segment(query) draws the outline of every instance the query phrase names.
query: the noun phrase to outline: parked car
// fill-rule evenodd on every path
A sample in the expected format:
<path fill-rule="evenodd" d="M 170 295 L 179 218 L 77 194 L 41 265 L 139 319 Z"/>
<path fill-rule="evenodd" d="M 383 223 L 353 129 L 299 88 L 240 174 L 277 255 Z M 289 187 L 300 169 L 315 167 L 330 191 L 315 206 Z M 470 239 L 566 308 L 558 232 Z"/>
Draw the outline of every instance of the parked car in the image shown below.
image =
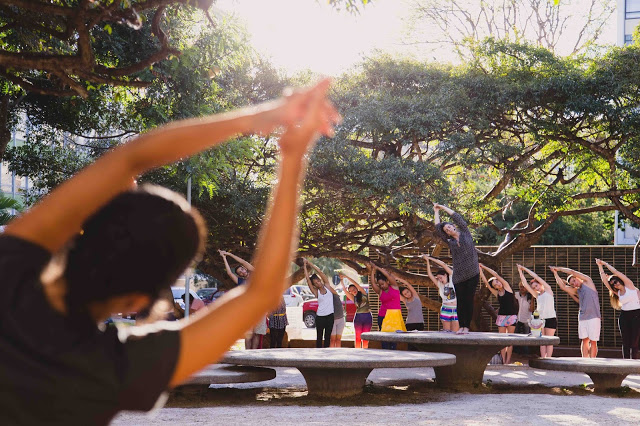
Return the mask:
<path fill-rule="evenodd" d="M 304 285 L 293 285 L 290 287 L 291 291 L 295 292 L 300 295 L 303 299 L 305 301 L 315 298 L 313 294 L 310 290 L 308 286 Z"/>
<path fill-rule="evenodd" d="M 303 321 L 307 328 L 311 328 L 315 327 L 316 318 L 316 314 L 318 307 L 318 302 L 316 298 L 304 302 L 302 311 L 303 313 Z M 343 300 L 343 308 L 346 312 L 345 318 L 347 322 L 353 321 L 355 314 L 357 309 L 355 303 L 349 299 Z"/>
<path fill-rule="evenodd" d="M 206 288 L 202 288 L 197 290 L 196 294 L 202 299 L 205 305 L 207 305 L 214 301 L 225 292 L 215 287 L 208 287 Z"/>
<path fill-rule="evenodd" d="M 172 286 L 171 288 L 174 300 L 174 302 L 178 304 L 183 311 L 185 307 L 185 303 L 182 297 L 185 293 L 185 287 L 180 287 Z M 192 288 L 189 292 L 190 294 L 190 298 L 192 299 L 191 306 L 192 310 L 197 310 L 204 306 L 204 302 L 198 294 Z"/>
<path fill-rule="evenodd" d="M 283 294 L 284 299 L 287 307 L 297 307 L 303 304 L 304 300 L 302 296 L 290 287 L 285 290 Z"/>

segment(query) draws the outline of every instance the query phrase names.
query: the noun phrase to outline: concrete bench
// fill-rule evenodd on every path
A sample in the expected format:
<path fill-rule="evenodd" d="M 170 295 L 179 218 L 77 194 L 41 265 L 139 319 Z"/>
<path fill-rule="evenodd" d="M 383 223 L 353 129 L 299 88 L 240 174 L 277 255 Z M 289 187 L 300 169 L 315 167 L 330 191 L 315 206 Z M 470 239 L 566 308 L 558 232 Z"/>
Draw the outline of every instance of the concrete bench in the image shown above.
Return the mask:
<path fill-rule="evenodd" d="M 536 337 L 519 334 L 474 332 L 462 335 L 458 335 L 454 333 L 424 331 L 420 332 L 368 332 L 362 334 L 362 339 L 373 341 L 379 341 L 397 343 L 406 343 L 416 347 L 420 351 L 455 354 L 457 362 L 454 366 L 449 365 L 434 367 L 438 387 L 451 388 L 463 388 L 476 386 L 482 383 L 485 369 L 493 356 L 504 347 L 511 346 L 532 346 L 555 345 L 560 342 L 559 337 L 551 336 Z"/>
<path fill-rule="evenodd" d="M 212 384 L 221 384 L 244 383 L 266 381 L 274 379 L 277 376 L 275 370 L 270 368 L 250 367 L 241 367 L 233 365 L 223 364 L 213 364 L 193 375 L 189 380 L 178 387 L 178 390 L 198 390 L 206 389 Z"/>
<path fill-rule="evenodd" d="M 429 367 L 451 365 L 455 363 L 455 356 L 448 354 L 378 350 L 362 350 L 350 348 L 283 348 L 281 349 L 272 349 L 241 351 L 230 351 L 223 357 L 222 362 L 246 366 L 279 367 L 293 367 L 298 369 L 304 377 L 308 388 L 309 395 L 338 398 L 358 394 L 362 392 L 368 376 L 374 368 L 396 368 Z"/>
<path fill-rule="evenodd" d="M 599 393 L 604 392 L 608 389 L 619 388 L 628 374 L 640 374 L 640 360 L 635 360 L 602 358 L 560 357 L 562 358 L 542 358 L 530 360 L 529 366 L 533 368 L 549 370 L 579 372 L 587 374 L 594 383 L 594 391 Z"/>

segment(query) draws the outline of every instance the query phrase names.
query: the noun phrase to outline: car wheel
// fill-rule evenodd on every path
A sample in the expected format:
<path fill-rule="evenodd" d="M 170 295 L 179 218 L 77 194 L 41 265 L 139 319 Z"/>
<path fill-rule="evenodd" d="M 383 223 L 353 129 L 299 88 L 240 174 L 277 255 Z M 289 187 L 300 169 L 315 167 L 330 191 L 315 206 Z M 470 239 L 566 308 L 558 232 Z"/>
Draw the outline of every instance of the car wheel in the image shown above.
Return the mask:
<path fill-rule="evenodd" d="M 316 319 L 316 314 L 313 312 L 305 312 L 303 316 L 303 321 L 307 328 L 313 328 L 315 327 Z"/>

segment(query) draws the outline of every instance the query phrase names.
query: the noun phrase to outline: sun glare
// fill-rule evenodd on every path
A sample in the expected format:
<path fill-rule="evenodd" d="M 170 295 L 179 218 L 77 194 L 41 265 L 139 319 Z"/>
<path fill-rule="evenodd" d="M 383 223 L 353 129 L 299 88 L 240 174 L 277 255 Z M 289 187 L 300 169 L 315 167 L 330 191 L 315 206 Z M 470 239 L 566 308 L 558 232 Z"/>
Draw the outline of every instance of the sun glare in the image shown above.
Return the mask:
<path fill-rule="evenodd" d="M 401 2 L 390 0 L 377 0 L 364 8 L 358 16 L 344 11 L 338 12 L 325 1 L 303 0 L 255 0 L 251 1 L 221 0 L 215 4 L 222 11 L 234 14 L 245 23 L 252 38 L 252 43 L 255 49 L 270 59 L 275 66 L 282 68 L 291 73 L 308 69 L 314 72 L 329 75 L 338 75 L 376 49 L 390 51 L 398 49 L 402 23 L 399 16 L 402 12 Z"/>

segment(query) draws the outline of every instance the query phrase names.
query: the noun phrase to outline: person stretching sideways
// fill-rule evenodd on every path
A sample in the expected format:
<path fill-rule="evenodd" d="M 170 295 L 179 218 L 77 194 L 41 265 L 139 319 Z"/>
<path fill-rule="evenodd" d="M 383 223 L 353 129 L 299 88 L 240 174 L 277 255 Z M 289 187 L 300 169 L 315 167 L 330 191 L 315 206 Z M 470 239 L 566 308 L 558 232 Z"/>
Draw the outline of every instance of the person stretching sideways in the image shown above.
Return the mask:
<path fill-rule="evenodd" d="M 354 323 L 355 335 L 355 348 L 368 348 L 368 341 L 361 338 L 361 334 L 364 332 L 369 332 L 372 327 L 372 316 L 369 304 L 368 295 L 357 281 L 346 275 L 340 274 L 341 283 L 347 297 L 355 303 L 356 307 L 356 312 L 353 323 Z M 347 278 L 351 283 L 348 287 L 348 290 L 344 285 L 343 278 Z"/>
<path fill-rule="evenodd" d="M 557 328 L 557 320 L 555 308 L 554 294 L 552 288 L 544 280 L 531 270 L 521 265 L 517 265 L 520 278 L 520 283 L 536 300 L 537 306 L 536 311 L 539 315 L 539 319 L 544 321 L 544 325 L 542 331 L 542 335 L 547 336 L 554 336 Z M 540 346 L 541 357 L 552 357 L 553 351 L 553 345 Z M 528 283 L 524 274 L 526 272 L 533 278 Z"/>
<path fill-rule="evenodd" d="M 460 328 L 456 334 L 468 334 L 470 325 L 473 318 L 474 300 L 475 292 L 479 282 L 479 268 L 478 257 L 473 238 L 465 221 L 460 214 L 445 206 L 434 203 L 434 222 L 436 226 L 435 234 L 447 243 L 452 257 L 453 274 L 452 279 L 457 294 L 457 312 Z M 451 218 L 455 224 L 440 221 L 440 210 L 445 211 Z"/>
<path fill-rule="evenodd" d="M 432 281 L 437 286 L 442 302 L 440 313 L 440 317 L 443 327 L 443 331 L 448 332 L 456 332 L 459 328 L 459 324 L 457 314 L 457 301 L 455 289 L 451 280 L 452 270 L 447 264 L 437 259 L 431 257 L 427 255 L 422 255 L 427 265 L 427 274 Z M 443 269 L 437 270 L 434 276 L 431 267 L 431 261 L 439 265 Z"/>
<path fill-rule="evenodd" d="M 609 291 L 610 295 L 610 302 L 613 308 L 620 311 L 618 322 L 619 328 L 622 338 L 622 353 L 624 359 L 638 359 L 639 354 L 640 334 L 640 290 L 635 287 L 633 281 L 612 266 L 600 259 L 596 259 L 596 263 L 599 269 L 601 279 Z M 607 275 L 604 270 L 605 266 L 613 275 Z"/>
<path fill-rule="evenodd" d="M 328 278 L 318 267 L 307 260 L 303 258 L 305 278 L 309 288 L 316 298 L 318 302 L 318 306 L 316 314 L 316 329 L 317 333 L 316 348 L 327 347 L 331 347 L 331 335 L 334 323 L 334 301 L 333 296 L 337 294 L 331 285 Z M 309 276 L 308 266 L 312 268 L 317 272 Z"/>
<path fill-rule="evenodd" d="M 371 261 L 370 266 L 371 275 L 370 278 L 371 288 L 378 294 L 380 302 L 380 306 L 378 314 L 378 326 L 380 331 L 387 332 L 394 332 L 398 330 L 407 331 L 402 317 L 400 295 L 399 288 L 395 277 L 383 268 L 379 267 Z M 396 343 L 392 342 L 381 342 L 382 349 L 396 349 Z"/>
<path fill-rule="evenodd" d="M 480 263 L 480 275 L 483 282 L 494 296 L 498 299 L 499 305 L 499 310 L 495 324 L 497 325 L 500 333 L 513 333 L 515 330 L 515 325 L 517 321 L 517 316 L 518 310 L 515 301 L 515 297 L 512 289 L 508 282 L 503 278 L 494 270 Z M 501 349 L 501 355 L 503 360 L 503 364 L 510 364 L 513 347 L 511 346 Z M 489 279 L 486 278 L 485 271 L 493 276 Z"/>
<path fill-rule="evenodd" d="M 597 343 L 599 341 L 601 328 L 601 318 L 599 298 L 597 290 L 593 282 L 589 276 L 569 268 L 549 266 L 559 287 L 564 291 L 571 295 L 577 295 L 579 300 L 579 308 L 578 333 L 581 340 L 581 349 L 582 357 L 589 358 L 596 358 L 598 350 Z M 568 274 L 566 281 L 559 276 L 557 272 L 563 272 Z"/>
<path fill-rule="evenodd" d="M 219 250 L 220 255 L 222 256 L 227 274 L 235 283 L 237 285 L 242 285 L 246 283 L 249 278 L 250 274 L 254 271 L 254 267 L 247 261 L 229 252 Z M 259 321 L 253 328 L 245 334 L 245 349 L 262 349 L 263 345 L 263 341 L 267 331 L 267 322 L 266 317 L 262 317 Z M 231 257 L 239 263 L 234 269 L 235 275 L 232 271 L 227 260 L 227 256 Z"/>
<path fill-rule="evenodd" d="M 320 133 L 332 135 L 332 125 L 339 117 L 327 100 L 328 81 L 324 80 L 312 88 L 266 104 L 216 116 L 186 120 L 159 127 L 113 149 L 55 189 L 34 206 L 10 222 L 0 237 L 0 271 L 4 297 L 0 299 L 0 386 L 3 390 L 0 402 L 3 424 L 106 425 L 120 410 L 152 410 L 165 391 L 187 381 L 193 374 L 218 360 L 236 340 L 280 301 L 297 242 L 296 226 L 299 208 L 299 196 L 306 167 L 307 154 Z M 189 157 L 242 133 L 268 133 L 279 125 L 287 126 L 279 141 L 280 154 L 277 176 L 254 255 L 255 272 L 245 286 L 236 287 L 186 320 L 120 328 L 102 326 L 113 313 L 139 311 L 154 303 L 204 251 L 206 232 L 200 215 L 180 196 L 164 188 L 149 186 L 135 188 L 134 179 L 148 170 Z"/>

